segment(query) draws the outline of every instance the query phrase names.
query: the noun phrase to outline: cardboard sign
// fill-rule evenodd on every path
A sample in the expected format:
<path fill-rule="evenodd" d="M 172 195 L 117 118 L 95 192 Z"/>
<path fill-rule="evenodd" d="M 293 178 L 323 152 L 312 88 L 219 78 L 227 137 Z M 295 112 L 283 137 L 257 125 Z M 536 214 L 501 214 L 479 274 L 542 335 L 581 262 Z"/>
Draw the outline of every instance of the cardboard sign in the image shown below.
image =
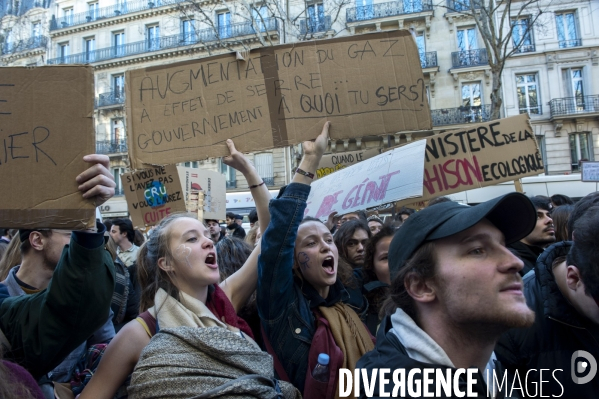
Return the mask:
<path fill-rule="evenodd" d="M 514 180 L 527 176 L 533 176 L 544 172 L 543 161 L 527 113 L 512 117 L 478 124 L 469 125 L 463 129 L 450 131 L 426 138 L 426 158 L 423 185 L 423 196 L 417 201 L 423 201 L 431 198 Z"/>
<path fill-rule="evenodd" d="M 187 206 L 188 212 L 197 212 L 198 208 L 197 197 L 194 199 L 198 192 L 203 192 L 203 219 L 215 219 L 220 220 L 226 218 L 226 179 L 224 175 L 215 171 L 193 168 L 177 166 L 178 174 L 183 188 L 184 196 Z"/>
<path fill-rule="evenodd" d="M 236 147 L 243 153 L 297 144 L 317 137 L 327 119 L 332 122 L 331 137 L 336 139 L 389 134 L 397 132 L 432 129 L 432 124 L 417 47 L 410 31 L 402 30 L 315 41 L 306 41 L 251 50 L 245 60 L 238 60 L 233 53 L 173 64 L 128 71 L 126 76 L 128 135 L 130 160 L 133 168 L 141 168 L 145 164 L 167 164 L 228 155 L 225 139 L 235 139 Z"/>
<path fill-rule="evenodd" d="M 135 228 L 143 228 L 156 225 L 164 218 L 173 213 L 186 211 L 184 196 L 176 166 L 174 165 L 168 165 L 163 167 L 157 167 L 121 174 L 121 180 L 127 201 L 133 224 Z"/>
<path fill-rule="evenodd" d="M 368 149 L 368 150 L 337 153 L 331 154 L 327 154 L 323 156 L 316 172 L 316 178 L 318 179 L 355 164 L 380 154 L 380 149 L 378 148 Z"/>
<path fill-rule="evenodd" d="M 417 141 L 410 144 L 382 154 L 341 170 L 329 176 L 324 177 L 312 183 L 311 191 L 307 201 L 308 205 L 305 215 L 325 219 L 335 210 L 340 214 L 344 214 L 354 211 L 373 207 L 390 202 L 402 199 L 421 196 L 424 164 L 425 141 Z"/>
<path fill-rule="evenodd" d="M 599 182 L 599 162 L 583 161 L 581 164 L 581 181 L 586 182 Z"/>
<path fill-rule="evenodd" d="M 7 228 L 43 228 L 82 229 L 94 226 L 95 206 L 91 200 L 83 200 L 75 178 L 91 165 L 82 161 L 83 156 L 95 153 L 95 131 L 93 123 L 93 72 L 91 67 L 77 66 L 46 66 L 33 68 L 17 67 L 0 67 L 0 181 L 5 191 L 0 207 L 0 225 Z"/>

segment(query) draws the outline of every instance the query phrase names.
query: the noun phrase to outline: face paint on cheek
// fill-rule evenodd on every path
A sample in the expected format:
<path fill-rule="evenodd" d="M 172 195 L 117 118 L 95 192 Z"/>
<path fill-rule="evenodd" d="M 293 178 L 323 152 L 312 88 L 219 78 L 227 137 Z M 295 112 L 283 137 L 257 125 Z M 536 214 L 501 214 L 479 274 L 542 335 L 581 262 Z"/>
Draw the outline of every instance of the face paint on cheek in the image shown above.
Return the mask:
<path fill-rule="evenodd" d="M 309 268 L 309 262 L 310 260 L 308 256 L 305 252 L 300 252 L 298 255 L 298 259 L 300 266 L 302 269 L 306 269 Z"/>
<path fill-rule="evenodd" d="M 182 244 L 177 247 L 177 248 L 174 255 L 175 259 L 182 262 L 185 261 L 187 264 L 190 269 L 191 265 L 189 261 L 189 257 L 191 253 L 191 248 L 183 244 Z"/>

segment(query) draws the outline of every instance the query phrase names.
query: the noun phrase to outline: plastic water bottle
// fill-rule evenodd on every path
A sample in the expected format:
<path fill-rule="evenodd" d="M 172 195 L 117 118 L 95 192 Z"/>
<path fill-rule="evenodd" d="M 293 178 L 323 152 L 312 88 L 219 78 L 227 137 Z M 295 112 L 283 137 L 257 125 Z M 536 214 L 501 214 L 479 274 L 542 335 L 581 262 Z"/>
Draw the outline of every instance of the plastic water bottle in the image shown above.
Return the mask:
<path fill-rule="evenodd" d="M 314 369 L 312 373 L 313 378 L 317 381 L 325 383 L 329 382 L 329 359 L 330 361 L 329 355 L 324 353 L 320 353 L 318 357 L 318 362 Z"/>

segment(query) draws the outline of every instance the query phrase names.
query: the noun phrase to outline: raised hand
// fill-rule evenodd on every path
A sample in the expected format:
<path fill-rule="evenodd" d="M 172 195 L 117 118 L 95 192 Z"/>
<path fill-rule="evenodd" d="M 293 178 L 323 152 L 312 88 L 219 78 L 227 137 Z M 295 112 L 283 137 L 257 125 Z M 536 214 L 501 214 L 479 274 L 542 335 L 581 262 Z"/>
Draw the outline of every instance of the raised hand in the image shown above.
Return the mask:
<path fill-rule="evenodd" d="M 227 139 L 226 142 L 228 148 L 231 154 L 223 158 L 223 162 L 227 165 L 232 167 L 240 172 L 245 176 L 248 172 L 254 168 L 253 163 L 242 153 L 237 150 L 234 143 L 231 139 Z"/>
<path fill-rule="evenodd" d="M 324 125 L 321 133 L 317 137 L 314 142 L 310 141 L 307 141 L 302 144 L 305 156 L 310 156 L 314 155 L 320 157 L 323 155 L 326 150 L 328 144 L 329 138 L 329 133 L 330 123 L 328 120 Z"/>
<path fill-rule="evenodd" d="M 114 196 L 116 184 L 112 175 L 109 170 L 109 159 L 107 155 L 94 154 L 83 156 L 83 161 L 93 164 L 93 165 L 77 176 L 75 181 L 79 184 L 78 188 L 82 193 L 82 198 L 91 199 L 94 201 L 95 206 L 100 206 L 109 199 Z"/>

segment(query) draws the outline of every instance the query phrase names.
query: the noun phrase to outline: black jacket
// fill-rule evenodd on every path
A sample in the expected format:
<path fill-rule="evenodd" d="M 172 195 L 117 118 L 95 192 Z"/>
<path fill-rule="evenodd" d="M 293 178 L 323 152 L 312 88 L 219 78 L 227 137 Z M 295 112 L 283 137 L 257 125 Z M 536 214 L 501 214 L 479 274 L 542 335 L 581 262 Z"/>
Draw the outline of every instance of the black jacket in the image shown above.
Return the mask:
<path fill-rule="evenodd" d="M 244 239 L 246 235 L 246 233 L 243 227 L 239 225 L 235 222 L 231 223 L 233 224 L 227 226 L 227 229 L 232 231 L 232 236 L 237 238 Z"/>
<path fill-rule="evenodd" d="M 509 250 L 524 262 L 524 268 L 519 272 L 521 276 L 525 276 L 529 271 L 533 270 L 536 264 L 538 256 L 543 252 L 543 248 L 530 246 L 525 244 L 520 241 L 518 241 L 507 246 Z"/>
<path fill-rule="evenodd" d="M 544 395 L 566 398 L 599 398 L 599 375 L 587 384 L 574 384 L 571 374 L 572 357 L 575 351 L 582 350 L 589 352 L 595 359 L 599 359 L 599 327 L 578 313 L 561 294 L 552 272 L 552 263 L 556 258 L 567 254 L 572 244 L 571 242 L 558 242 L 545 250 L 538 260 L 535 272 L 528 274 L 524 279 L 524 292 L 528 306 L 536 313 L 536 323 L 529 329 L 513 329 L 502 336 L 496 348 L 496 356 L 510 372 L 518 371 L 524 385 L 526 373 L 531 370 L 528 375 L 528 397 L 540 397 L 540 393 L 534 394 L 536 387 L 532 384 L 538 384 L 541 378 L 540 369 L 551 369 L 542 373 Z M 552 376 L 555 369 L 563 369 Z"/>
<path fill-rule="evenodd" d="M 368 376 L 372 375 L 373 369 L 390 369 L 391 373 L 384 376 L 390 381 L 385 386 L 385 392 L 392 394 L 394 386 L 392 376 L 395 369 L 405 369 L 405 382 L 407 386 L 408 377 L 409 371 L 416 368 L 421 370 L 430 368 L 441 369 L 444 373 L 449 369 L 453 370 L 451 371 L 452 380 L 456 369 L 441 365 L 420 362 L 409 357 L 405 348 L 391 329 L 392 323 L 388 315 L 381 324 L 377 336 L 377 343 L 374 350 L 365 354 L 357 363 L 356 368 L 364 369 L 368 370 Z M 482 374 L 477 371 L 475 377 L 477 382 L 473 389 L 479 398 L 487 398 L 487 388 Z M 379 378 L 375 379 L 373 396 L 366 396 L 363 381 L 360 381 L 360 398 L 380 398 L 379 393 Z M 465 393 L 467 390 L 467 385 L 466 374 L 460 375 L 459 390 Z M 429 392 L 436 392 L 435 376 L 433 373 L 432 378 L 432 382 L 429 386 Z M 412 398 L 415 396 L 410 396 L 406 387 L 405 397 L 399 391 L 397 397 L 408 398 Z M 423 383 L 422 374 L 417 374 L 414 379 L 419 379 L 421 384 Z M 454 398 L 459 396 L 447 396 L 443 395 L 434 397 L 441 398 Z M 502 393 L 496 398 L 503 398 Z M 425 396 L 416 396 L 419 398 Z M 368 382 L 372 383 L 372 379 Z"/>

